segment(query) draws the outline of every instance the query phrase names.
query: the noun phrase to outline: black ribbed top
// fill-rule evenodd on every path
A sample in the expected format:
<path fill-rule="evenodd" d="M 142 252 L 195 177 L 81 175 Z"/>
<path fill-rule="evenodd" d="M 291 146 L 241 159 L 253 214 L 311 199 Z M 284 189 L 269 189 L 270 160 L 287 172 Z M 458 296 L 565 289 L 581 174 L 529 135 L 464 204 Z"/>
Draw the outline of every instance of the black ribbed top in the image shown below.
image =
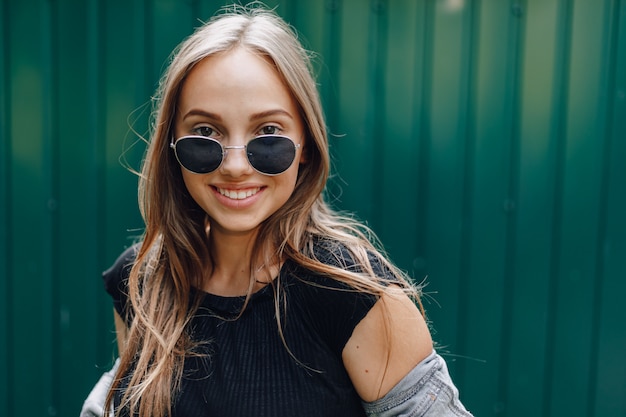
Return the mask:
<path fill-rule="evenodd" d="M 345 417 L 365 415 L 359 398 L 353 387 L 342 362 L 341 353 L 354 328 L 364 317 L 376 301 L 376 297 L 350 290 L 333 279 L 313 274 L 288 261 L 284 265 L 277 280 L 254 294 L 240 317 L 234 320 L 243 305 L 244 297 L 223 297 L 201 292 L 202 302 L 189 328 L 193 339 L 208 342 L 202 349 L 206 356 L 186 358 L 181 391 L 173 405 L 173 417 L 231 417 L 330 416 Z M 129 271 L 134 258 L 134 252 L 132 247 L 120 256 L 114 265 L 103 274 L 106 288 L 113 298 L 116 310 L 124 317 L 127 298 L 126 283 Z M 275 302 L 276 286 L 280 286 L 286 303 L 286 312 L 281 312 L 286 347 L 280 336 L 275 315 Z M 323 258 L 336 265 L 340 258 L 343 267 L 353 268 L 344 254 L 322 252 Z M 121 391 L 116 398 L 117 405 L 121 398 Z M 129 415 L 122 412 L 115 416 Z"/>

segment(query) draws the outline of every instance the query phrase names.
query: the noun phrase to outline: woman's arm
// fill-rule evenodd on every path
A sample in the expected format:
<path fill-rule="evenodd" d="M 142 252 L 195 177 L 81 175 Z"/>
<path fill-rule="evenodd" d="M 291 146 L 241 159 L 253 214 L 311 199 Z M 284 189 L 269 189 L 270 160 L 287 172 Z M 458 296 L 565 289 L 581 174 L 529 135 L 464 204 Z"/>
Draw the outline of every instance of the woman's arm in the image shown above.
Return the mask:
<path fill-rule="evenodd" d="M 344 363 L 357 392 L 361 396 L 366 414 L 371 417 L 419 416 L 424 417 L 472 417 L 459 400 L 459 394 L 451 379 L 445 362 L 433 349 L 433 344 L 428 328 L 422 315 L 413 302 L 396 287 L 391 287 L 389 291 L 378 300 L 374 306 L 357 326 L 342 353 Z"/>
<path fill-rule="evenodd" d="M 386 394 L 419 363 L 432 353 L 433 345 L 429 330 L 423 316 L 412 300 L 399 288 L 392 286 L 377 302 L 362 321 L 357 325 L 342 352 L 344 364 L 357 392 L 364 401 L 369 402 L 382 398 Z"/>
<path fill-rule="evenodd" d="M 117 343 L 118 347 L 118 356 L 121 356 L 125 348 L 128 334 L 128 328 L 126 324 L 117 311 L 114 310 L 114 322 L 115 326 Z"/>

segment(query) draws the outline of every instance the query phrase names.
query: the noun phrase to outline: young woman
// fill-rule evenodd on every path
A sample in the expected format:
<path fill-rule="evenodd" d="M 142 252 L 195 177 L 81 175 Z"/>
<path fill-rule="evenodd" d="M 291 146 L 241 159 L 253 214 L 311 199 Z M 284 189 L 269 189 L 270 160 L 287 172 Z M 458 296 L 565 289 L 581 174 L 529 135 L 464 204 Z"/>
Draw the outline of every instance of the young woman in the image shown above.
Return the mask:
<path fill-rule="evenodd" d="M 180 45 L 160 85 L 151 140 L 140 179 L 140 204 L 146 227 L 142 242 L 128 249 L 104 275 L 106 287 L 114 299 L 116 328 L 121 359 L 104 409 L 115 408 L 115 416 L 379 416 L 408 415 L 467 416 L 441 357 L 434 352 L 431 337 L 419 306 L 418 291 L 378 250 L 366 228 L 330 210 L 322 195 L 329 172 L 329 154 L 324 119 L 308 57 L 291 28 L 273 13 L 260 9 L 235 8 L 220 14 Z"/>

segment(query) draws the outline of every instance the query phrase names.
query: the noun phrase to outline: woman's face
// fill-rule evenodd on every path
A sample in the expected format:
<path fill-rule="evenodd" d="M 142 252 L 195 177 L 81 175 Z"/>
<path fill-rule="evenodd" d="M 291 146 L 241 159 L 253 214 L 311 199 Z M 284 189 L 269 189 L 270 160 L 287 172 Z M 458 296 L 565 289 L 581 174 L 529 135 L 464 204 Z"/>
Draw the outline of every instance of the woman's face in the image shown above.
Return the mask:
<path fill-rule="evenodd" d="M 238 147 L 228 149 L 221 165 L 212 172 L 204 174 L 193 173 L 181 167 L 184 182 L 191 196 L 209 216 L 212 234 L 247 234 L 255 232 L 260 224 L 278 210 L 290 197 L 295 187 L 299 165 L 302 161 L 304 129 L 297 104 L 272 65 L 266 59 L 244 48 L 236 49 L 206 58 L 192 69 L 184 82 L 179 98 L 175 123 L 175 138 L 192 135 L 209 137 L 218 141 L 225 147 Z M 250 165 L 243 147 L 252 139 L 261 135 L 276 135 L 287 136 L 300 146 L 296 149 L 294 161 L 285 171 L 272 177 L 258 172 Z"/>

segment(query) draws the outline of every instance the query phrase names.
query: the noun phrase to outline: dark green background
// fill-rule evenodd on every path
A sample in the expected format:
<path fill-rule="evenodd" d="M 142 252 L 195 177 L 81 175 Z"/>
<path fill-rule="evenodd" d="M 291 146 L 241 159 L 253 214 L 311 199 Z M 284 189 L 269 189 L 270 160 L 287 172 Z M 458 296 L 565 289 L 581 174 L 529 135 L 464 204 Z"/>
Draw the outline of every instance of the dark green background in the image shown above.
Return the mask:
<path fill-rule="evenodd" d="M 316 65 L 332 138 L 334 165 L 330 192 L 337 207 L 355 212 L 379 234 L 395 262 L 421 282 L 427 276 L 425 303 L 436 338 L 445 354 L 466 406 L 478 416 L 626 416 L 626 163 L 626 2 L 622 0 L 311 0 L 267 2 L 298 29 L 306 46 L 319 53 Z M 99 275 L 142 228 L 136 202 L 137 177 L 125 167 L 138 168 L 145 146 L 136 134 L 146 135 L 149 101 L 172 48 L 225 2 L 189 0 L 0 0 L 0 416 L 77 416 L 82 401 L 115 354 L 110 302 L 103 290 Z"/>

